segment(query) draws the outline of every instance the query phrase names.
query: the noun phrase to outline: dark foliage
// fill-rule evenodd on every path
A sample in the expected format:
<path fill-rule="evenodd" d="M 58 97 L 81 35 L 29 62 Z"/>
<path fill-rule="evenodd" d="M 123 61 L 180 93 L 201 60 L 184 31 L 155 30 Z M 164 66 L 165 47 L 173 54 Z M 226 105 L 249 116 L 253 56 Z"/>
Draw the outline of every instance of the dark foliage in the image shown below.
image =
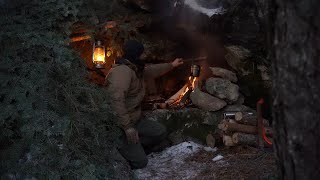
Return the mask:
<path fill-rule="evenodd" d="M 117 145 L 116 139 L 120 133 L 113 121 L 113 115 L 107 102 L 108 96 L 104 89 L 88 82 L 86 78 L 86 72 L 81 59 L 68 45 L 70 30 L 70 26 L 80 18 L 83 22 L 94 17 L 94 12 L 83 4 L 83 0 L 45 0 L 39 1 L 31 0 L 20 4 L 19 1 L 13 1 L 15 6 L 9 6 L 7 1 L 1 5 L 1 19 L 0 46 L 1 50 L 0 73 L 1 88 L 0 93 L 0 146 L 1 160 L 0 173 L 1 177 L 22 178 L 35 177 L 41 179 L 57 179 L 74 177 L 78 179 L 119 179 L 128 178 L 129 171 L 127 166 L 115 149 Z"/>

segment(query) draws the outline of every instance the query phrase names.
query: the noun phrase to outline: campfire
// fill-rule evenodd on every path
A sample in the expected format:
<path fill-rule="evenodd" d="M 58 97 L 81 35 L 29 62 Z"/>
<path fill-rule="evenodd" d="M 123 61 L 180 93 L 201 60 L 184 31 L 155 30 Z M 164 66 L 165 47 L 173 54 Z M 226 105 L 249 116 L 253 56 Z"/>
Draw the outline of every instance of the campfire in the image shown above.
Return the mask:
<path fill-rule="evenodd" d="M 198 65 L 192 65 L 191 68 L 191 73 L 187 82 L 181 89 L 167 100 L 165 102 L 169 107 L 174 108 L 181 108 L 191 104 L 190 97 L 191 92 L 193 92 L 195 88 L 197 88 L 198 83 L 198 79 L 200 75 L 200 69 L 202 68 Z"/>
<path fill-rule="evenodd" d="M 164 102 L 169 105 L 168 106 L 173 108 L 184 107 L 189 104 L 190 104 L 190 100 L 189 97 L 191 93 L 196 87 L 197 82 L 196 84 L 198 78 L 190 76 L 188 81 L 177 93 L 172 96 L 167 100 Z"/>

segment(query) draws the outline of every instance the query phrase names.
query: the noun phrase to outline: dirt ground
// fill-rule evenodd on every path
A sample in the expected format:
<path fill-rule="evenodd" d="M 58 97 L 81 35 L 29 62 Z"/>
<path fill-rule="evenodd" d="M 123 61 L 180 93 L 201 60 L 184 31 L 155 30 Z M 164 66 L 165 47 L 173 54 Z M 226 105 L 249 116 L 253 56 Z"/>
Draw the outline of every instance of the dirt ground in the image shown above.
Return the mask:
<path fill-rule="evenodd" d="M 195 179 L 221 179 L 225 180 L 234 179 L 238 179 L 242 180 L 249 179 L 254 179 L 273 180 L 278 179 L 277 174 L 276 159 L 274 153 L 271 149 L 258 150 L 257 148 L 245 146 L 229 147 L 221 147 L 218 151 L 214 152 L 209 152 L 202 150 L 193 155 L 189 157 L 184 161 L 188 162 L 192 162 L 205 163 L 206 167 L 204 170 L 201 171 Z M 213 161 L 212 159 L 218 155 L 222 155 L 223 159 L 219 161 Z"/>

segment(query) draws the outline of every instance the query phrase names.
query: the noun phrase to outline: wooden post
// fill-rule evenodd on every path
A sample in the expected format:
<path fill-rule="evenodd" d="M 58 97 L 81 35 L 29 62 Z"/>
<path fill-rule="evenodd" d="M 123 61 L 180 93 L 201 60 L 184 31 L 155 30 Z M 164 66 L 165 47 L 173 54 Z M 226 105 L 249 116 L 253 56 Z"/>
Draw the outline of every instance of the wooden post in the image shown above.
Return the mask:
<path fill-rule="evenodd" d="M 252 112 L 236 112 L 234 117 L 237 122 L 237 123 L 244 124 L 248 125 L 257 126 L 257 117 L 256 115 L 251 113 Z M 268 120 L 264 119 L 263 120 L 263 125 L 265 126 L 269 126 Z"/>

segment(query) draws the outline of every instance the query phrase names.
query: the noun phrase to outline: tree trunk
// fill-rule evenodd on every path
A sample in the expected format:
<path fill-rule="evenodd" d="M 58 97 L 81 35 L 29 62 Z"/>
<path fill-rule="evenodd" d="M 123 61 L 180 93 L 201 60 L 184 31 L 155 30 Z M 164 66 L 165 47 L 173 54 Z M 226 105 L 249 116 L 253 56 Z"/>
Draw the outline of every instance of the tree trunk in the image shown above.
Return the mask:
<path fill-rule="evenodd" d="M 293 1 L 283 0 L 276 0 L 276 4 L 277 10 L 275 18 L 273 72 L 274 78 L 273 87 L 274 107 L 273 111 L 275 135 L 275 148 L 279 160 L 281 175 L 281 179 L 316 179 L 320 177 L 320 122 L 319 120 L 320 108 L 319 104 L 320 100 L 320 68 L 319 64 L 320 50 L 320 13 L 319 9 L 320 5 L 320 0 Z"/>

